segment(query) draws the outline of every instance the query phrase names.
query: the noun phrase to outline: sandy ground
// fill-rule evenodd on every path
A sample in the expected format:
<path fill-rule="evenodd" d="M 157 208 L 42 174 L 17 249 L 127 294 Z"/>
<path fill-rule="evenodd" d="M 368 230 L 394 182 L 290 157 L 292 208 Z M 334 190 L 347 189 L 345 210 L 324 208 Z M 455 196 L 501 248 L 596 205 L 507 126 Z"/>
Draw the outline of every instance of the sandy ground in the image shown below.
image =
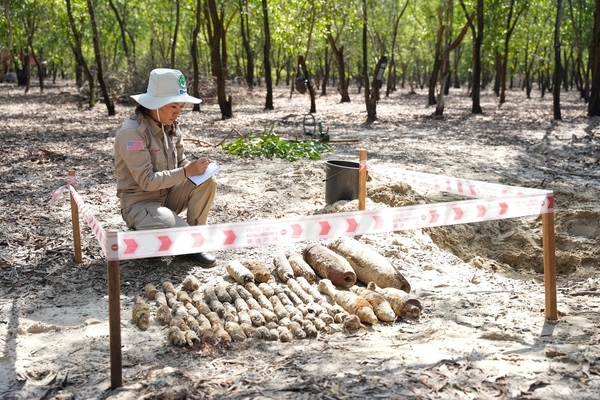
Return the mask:
<path fill-rule="evenodd" d="M 219 148 L 189 143 L 189 149 L 212 157 L 223 169 L 217 176 L 220 187 L 208 223 L 237 222 L 309 215 L 325 211 L 324 160 L 358 160 L 358 149 L 364 149 L 379 165 L 504 184 L 554 190 L 556 202 L 556 244 L 559 321 L 545 321 L 541 221 L 540 216 L 355 237 L 387 258 L 408 280 L 424 308 L 420 320 L 404 319 L 347 332 L 336 326 L 315 338 L 282 343 L 253 339 L 225 345 L 178 348 L 168 342 L 166 329 L 152 319 L 148 331 L 141 331 L 130 318 L 135 296 L 143 296 L 144 284 L 170 282 L 179 287 L 186 276 L 195 275 L 204 285 L 228 281 L 224 267 L 229 260 L 260 260 L 270 265 L 279 251 L 302 251 L 307 242 L 219 251 L 217 267 L 203 270 L 181 256 L 121 262 L 121 321 L 124 387 L 110 390 L 106 262 L 89 228 L 82 226 L 83 264 L 73 263 L 69 205 L 66 196 L 53 210 L 48 204 L 52 192 L 64 183 L 67 169 L 76 168 L 80 195 L 105 228 L 124 229 L 115 194 L 112 150 L 115 128 L 131 113 L 131 106 L 117 104 L 118 116 L 108 118 L 103 104 L 89 111 L 70 86 L 62 85 L 26 95 L 10 86 L 0 86 L 0 121 L 4 155 L 1 162 L 0 235 L 0 397 L 4 399 L 67 399 L 90 398 L 132 399 L 199 398 L 240 399 L 372 399 L 378 398 L 463 399 L 594 399 L 600 394 L 598 266 L 600 232 L 598 190 L 600 186 L 599 119 L 585 117 L 586 106 L 572 91 L 563 96 L 563 121 L 552 121 L 551 98 L 525 100 L 523 92 L 512 91 L 501 109 L 492 93 L 483 94 L 484 115 L 472 116 L 467 93 L 455 90 L 446 99 L 445 118 L 432 118 L 434 109 L 426 106 L 426 91 L 410 94 L 404 88 L 378 103 L 378 121 L 368 128 L 361 124 L 366 117 L 360 95 L 353 91 L 351 104 L 339 104 L 337 95 L 317 98 L 317 112 L 333 139 L 360 139 L 356 142 L 332 143 L 333 151 L 319 160 L 240 159 L 228 156 Z M 251 132 L 259 134 L 273 125 L 276 135 L 305 139 L 301 122 L 309 106 L 309 98 L 280 89 L 275 98 L 275 111 L 263 112 L 263 92 L 238 93 L 233 120 L 221 121 L 217 105 L 206 103 L 199 115 L 188 110 L 180 117 L 189 137 L 216 144 Z M 367 209 L 456 200 L 442 193 L 404 185 L 373 174 L 367 185 Z M 356 202 L 335 204 L 339 210 L 356 210 Z M 150 300 L 153 317 L 157 306 Z"/>

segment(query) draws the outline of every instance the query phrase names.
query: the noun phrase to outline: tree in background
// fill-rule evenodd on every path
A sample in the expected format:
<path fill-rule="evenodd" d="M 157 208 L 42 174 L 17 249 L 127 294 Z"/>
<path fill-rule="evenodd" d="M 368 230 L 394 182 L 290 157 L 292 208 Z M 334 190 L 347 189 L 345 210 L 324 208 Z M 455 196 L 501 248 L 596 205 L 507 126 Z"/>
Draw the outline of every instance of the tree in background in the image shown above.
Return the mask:
<path fill-rule="evenodd" d="M 391 92 L 396 90 L 397 71 L 395 59 L 396 47 L 396 39 L 397 41 L 399 23 L 407 8 L 410 0 L 407 0 L 406 2 L 395 18 L 393 27 L 392 40 L 391 51 L 391 55 L 388 68 L 389 73 L 388 76 L 386 88 L 386 97 L 388 97 Z"/>
<path fill-rule="evenodd" d="M 193 89 L 192 87 L 194 97 L 200 98 L 200 92 L 199 88 L 200 84 L 199 69 L 199 53 L 198 36 L 201 29 L 202 21 L 201 22 L 202 8 L 202 0 L 196 0 L 195 15 L 195 24 L 194 29 L 192 35 L 191 54 L 192 58 L 193 76 Z M 200 104 L 194 104 L 193 111 L 200 112 Z"/>
<path fill-rule="evenodd" d="M 457 0 L 385 0 L 377 1 L 320 0 L 273 2 L 268 4 L 269 35 L 261 35 L 258 31 L 265 31 L 264 18 L 252 18 L 262 10 L 262 0 L 205 0 L 200 6 L 203 16 L 198 15 L 197 0 L 112 0 L 93 3 L 98 46 L 94 44 L 94 30 L 87 11 L 87 0 L 4 0 L 3 16 L 0 20 L 0 43 L 3 70 L 13 66 L 20 78 L 25 76 L 26 62 L 31 60 L 31 76 L 39 78 L 42 89 L 47 75 L 73 77 L 93 105 L 102 83 L 96 88 L 98 59 L 91 63 L 98 52 L 107 93 L 114 99 L 142 90 L 150 69 L 161 67 L 175 67 L 187 75 L 194 73 L 194 94 L 201 98 L 216 88 L 219 107 L 231 108 L 225 93 L 238 75 L 237 70 L 227 68 L 227 54 L 233 51 L 243 68 L 246 83 L 251 75 L 254 86 L 268 81 L 270 63 L 278 83 L 293 87 L 298 55 L 303 55 L 313 86 L 321 86 L 321 95 L 326 95 L 326 85 L 338 85 L 343 104 L 355 88 L 360 92 L 366 85 L 365 102 L 373 92 L 371 69 L 382 55 L 388 56 L 386 95 L 391 97 L 397 85 L 402 89 L 407 81 L 413 94 L 416 87 L 429 92 L 428 103 L 439 104 L 438 86 L 445 67 L 444 96 L 449 96 L 450 80 L 455 84 L 469 80 L 468 92 L 473 98 L 472 113 L 480 113 L 479 94 L 495 79 L 494 91 L 505 102 L 506 90 L 520 85 L 524 96 L 533 97 L 532 90 L 539 90 L 540 94 L 556 89 L 552 73 L 556 68 L 552 19 L 556 16 L 556 6 L 546 0 L 459 0 L 462 8 L 452 6 Z M 570 0 L 564 7 L 560 30 L 562 75 L 560 90 L 564 91 L 576 86 L 584 100 L 589 99 L 593 86 L 593 7 L 597 6 L 593 0 Z M 470 25 L 471 33 L 441 62 L 445 51 L 457 35 L 452 33 L 452 24 L 475 11 L 477 16 Z M 440 48 L 435 53 L 440 23 L 438 11 L 441 4 L 445 8 Z M 27 12 L 35 12 L 43 16 L 34 25 L 26 22 Z M 207 93 L 199 83 L 202 78 L 216 82 Z M 244 34 L 228 35 L 231 25 L 243 30 Z M 328 69 L 333 61 L 338 71 L 329 75 Z M 220 18 L 220 29 L 215 30 L 212 21 Z M 215 50 L 222 64 L 215 68 Z M 215 11 L 212 16 L 208 6 L 212 1 Z M 36 68 L 35 59 L 43 62 Z M 25 86 L 27 80 L 23 79 L 18 83 Z M 268 36 L 270 47 L 265 47 Z M 27 43 L 32 36 L 32 46 Z"/>
<path fill-rule="evenodd" d="M 470 26 L 475 15 L 475 12 L 468 17 L 465 25 L 455 40 L 441 51 L 441 60 L 440 64 L 441 68 L 440 79 L 440 87 L 437 100 L 435 115 L 439 116 L 443 115 L 444 105 L 444 94 L 449 72 L 449 53 L 453 50 L 460 44 Z M 440 31 L 444 28 L 441 26 Z"/>
<path fill-rule="evenodd" d="M 265 68 L 265 79 L 267 91 L 265 102 L 265 109 L 270 110 L 274 109 L 273 103 L 273 99 L 272 76 L 270 59 L 271 51 L 271 38 L 269 20 L 268 8 L 267 4 L 267 0 L 262 0 L 263 19 L 264 25 L 264 48 L 263 52 Z"/>
<path fill-rule="evenodd" d="M 555 120 L 561 120 L 560 95 L 562 72 L 561 55 L 560 34 L 560 30 L 562 15 L 562 0 L 557 0 L 556 17 L 554 33 L 554 59 L 553 90 L 553 114 Z"/>
<path fill-rule="evenodd" d="M 509 43 L 520 16 L 524 13 L 528 6 L 528 1 L 523 0 L 519 7 L 515 10 L 515 4 L 517 0 L 510 0 L 508 12 L 506 17 L 506 21 L 504 42 L 504 46 L 501 59 L 497 60 L 500 62 L 499 76 L 500 84 L 500 98 L 499 102 L 501 106 L 505 102 L 506 94 L 505 96 L 506 88 L 506 77 L 508 69 Z"/>
<path fill-rule="evenodd" d="M 119 27 L 122 45 L 127 61 L 129 71 L 133 71 L 135 68 L 135 57 L 131 52 L 128 44 L 127 37 L 127 21 L 126 17 L 127 11 L 127 1 L 123 7 L 123 11 L 124 12 L 120 13 L 115 4 L 114 0 L 109 0 L 109 4 L 114 13 Z"/>
<path fill-rule="evenodd" d="M 245 51 L 247 63 L 246 68 L 246 82 L 249 88 L 254 87 L 254 80 L 255 54 L 250 41 L 251 39 L 250 24 L 249 19 L 251 12 L 248 4 L 248 0 L 239 0 L 240 28 L 242 43 L 242 45 Z M 263 19 L 264 17 L 265 7 L 263 4 Z"/>
<path fill-rule="evenodd" d="M 113 103 L 108 92 L 106 84 L 104 80 L 104 76 L 102 62 L 102 53 L 100 49 L 100 40 L 98 31 L 96 23 L 96 19 L 92 0 L 87 0 L 89 16 L 93 31 L 93 39 L 97 70 L 97 76 L 102 92 L 105 104 L 107 108 L 109 116 L 115 116 L 115 108 Z"/>
<path fill-rule="evenodd" d="M 227 99 L 226 92 L 227 58 L 226 31 L 224 24 L 225 10 L 224 3 L 217 7 L 216 0 L 206 0 L 205 5 L 205 18 L 206 30 L 210 51 L 212 75 L 216 77 L 217 93 L 217 99 L 223 119 L 228 119 L 233 117 L 231 96 Z"/>
<path fill-rule="evenodd" d="M 31 61 L 33 60 L 37 67 L 40 85 L 40 92 L 43 92 L 44 86 L 42 65 L 37 53 L 34 48 L 34 41 L 41 24 L 43 23 L 45 11 L 43 2 L 37 2 L 33 3 L 25 2 L 23 5 L 23 9 L 20 15 L 22 24 L 26 38 L 26 47 L 27 51 L 23 54 L 24 60 L 26 83 L 25 92 L 26 94 L 30 90 L 31 68 Z"/>
<path fill-rule="evenodd" d="M 482 114 L 482 109 L 480 104 L 481 84 L 481 69 L 482 65 L 481 56 L 481 49 L 483 41 L 484 23 L 484 0 L 477 0 L 476 11 L 476 15 L 477 27 L 472 23 L 469 24 L 472 32 L 473 41 L 472 72 L 472 90 L 471 88 L 472 105 L 471 114 Z M 468 19 L 468 12 L 463 0 L 459 0 L 465 15 Z"/>
<path fill-rule="evenodd" d="M 590 96 L 590 102 L 588 108 L 588 116 L 600 116 L 600 0 L 595 0 L 596 8 L 594 14 L 593 43 L 593 56 L 592 79 L 592 86 Z"/>
<path fill-rule="evenodd" d="M 65 0 L 71 29 L 72 31 L 74 43 L 72 45 L 72 49 L 76 59 L 77 65 L 82 68 L 88 81 L 89 87 L 89 94 L 88 105 L 92 109 L 95 105 L 94 79 L 89 69 L 83 53 L 82 37 L 76 25 L 75 19 L 70 0 Z"/>
<path fill-rule="evenodd" d="M 586 26 L 584 26 L 584 22 L 589 11 L 582 7 L 585 7 L 585 3 L 579 5 L 583 6 L 579 9 L 574 9 L 572 0 L 568 0 L 569 6 L 569 15 L 573 31 L 574 37 L 573 43 L 576 50 L 576 65 L 577 67 L 575 76 L 581 96 L 587 104 L 589 101 L 590 81 L 589 79 L 588 66 L 584 64 L 583 57 L 584 50 L 582 45 L 584 34 L 584 28 L 587 32 Z"/>
<path fill-rule="evenodd" d="M 331 25 L 328 25 L 326 34 L 327 36 L 327 41 L 331 48 L 333 56 L 336 61 L 336 65 L 338 73 L 338 88 L 341 98 L 340 103 L 351 102 L 348 90 L 348 86 L 346 78 L 345 62 L 344 57 L 344 47 L 343 45 L 339 47 L 336 44 L 336 40 L 333 36 L 331 30 Z M 341 31 L 337 33 L 338 40 Z M 343 24 L 342 27 L 343 30 Z"/>

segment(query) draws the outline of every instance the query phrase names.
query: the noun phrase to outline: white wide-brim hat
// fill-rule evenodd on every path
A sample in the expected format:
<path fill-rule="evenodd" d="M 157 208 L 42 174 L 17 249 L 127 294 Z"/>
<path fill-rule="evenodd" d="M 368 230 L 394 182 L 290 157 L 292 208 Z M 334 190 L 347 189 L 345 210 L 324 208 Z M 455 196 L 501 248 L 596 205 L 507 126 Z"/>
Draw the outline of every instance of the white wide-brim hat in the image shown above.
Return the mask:
<path fill-rule="evenodd" d="M 150 110 L 158 109 L 170 103 L 184 103 L 199 104 L 202 100 L 187 94 L 187 87 L 184 75 L 178 70 L 173 69 L 159 68 L 151 71 L 146 93 L 137 95 L 129 96 L 139 104 Z"/>

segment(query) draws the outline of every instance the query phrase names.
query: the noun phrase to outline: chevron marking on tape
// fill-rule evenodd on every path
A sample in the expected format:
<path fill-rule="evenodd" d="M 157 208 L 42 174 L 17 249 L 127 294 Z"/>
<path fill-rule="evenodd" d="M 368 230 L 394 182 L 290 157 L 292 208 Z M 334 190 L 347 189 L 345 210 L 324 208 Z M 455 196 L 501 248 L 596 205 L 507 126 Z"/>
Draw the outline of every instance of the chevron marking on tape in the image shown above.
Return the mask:
<path fill-rule="evenodd" d="M 223 250 L 261 245 L 274 245 L 309 240 L 333 238 L 348 235 L 388 232 L 519 217 L 554 212 L 554 196 L 552 191 L 509 186 L 397 169 L 382 168 L 367 161 L 368 172 L 379 174 L 428 188 L 442 190 L 477 199 L 374 210 L 315 215 L 282 219 L 264 220 L 212 225 L 206 225 L 143 231 L 106 232 L 90 212 L 74 188 L 69 187 L 79 209 L 97 238 L 109 261 L 184 254 L 206 251 Z"/>

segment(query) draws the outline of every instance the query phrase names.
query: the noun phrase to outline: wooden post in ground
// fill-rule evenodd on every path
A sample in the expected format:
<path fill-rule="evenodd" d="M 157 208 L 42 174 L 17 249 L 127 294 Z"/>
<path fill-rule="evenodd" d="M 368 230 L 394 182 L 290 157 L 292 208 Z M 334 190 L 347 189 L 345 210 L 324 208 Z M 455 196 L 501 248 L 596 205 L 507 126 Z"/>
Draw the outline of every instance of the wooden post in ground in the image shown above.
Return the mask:
<path fill-rule="evenodd" d="M 107 261 L 108 289 L 109 332 L 110 354 L 111 388 L 123 387 L 122 378 L 122 364 L 121 341 L 120 312 L 120 271 L 119 260 Z M 115 230 L 111 230 L 110 233 L 116 232 Z"/>
<path fill-rule="evenodd" d="M 367 151 L 361 149 L 359 153 L 360 160 L 359 165 L 359 210 L 365 210 L 366 206 L 366 186 L 367 170 L 366 165 L 367 155 Z"/>
<path fill-rule="evenodd" d="M 554 217 L 554 212 L 542 214 L 543 244 L 544 276 L 545 288 L 545 309 L 546 319 L 551 320 L 558 320 L 557 301 L 556 265 L 555 246 Z"/>
<path fill-rule="evenodd" d="M 70 196 L 70 200 L 72 219 L 73 232 L 74 252 L 74 259 L 77 264 L 83 263 L 82 262 L 81 235 L 80 234 L 79 218 L 78 207 L 75 200 L 73 196 L 69 190 Z M 71 177 L 75 177 L 75 170 L 69 170 L 67 174 Z M 76 184 L 71 185 L 76 189 Z"/>

